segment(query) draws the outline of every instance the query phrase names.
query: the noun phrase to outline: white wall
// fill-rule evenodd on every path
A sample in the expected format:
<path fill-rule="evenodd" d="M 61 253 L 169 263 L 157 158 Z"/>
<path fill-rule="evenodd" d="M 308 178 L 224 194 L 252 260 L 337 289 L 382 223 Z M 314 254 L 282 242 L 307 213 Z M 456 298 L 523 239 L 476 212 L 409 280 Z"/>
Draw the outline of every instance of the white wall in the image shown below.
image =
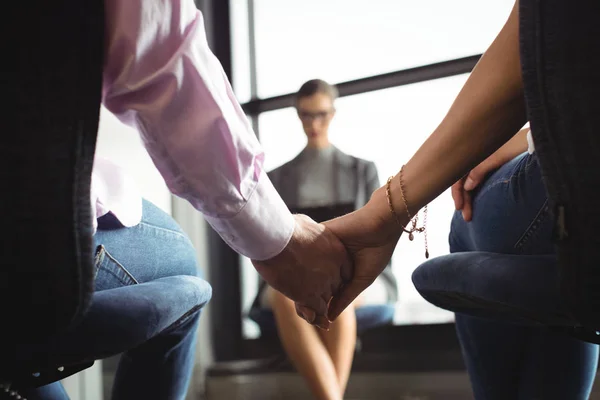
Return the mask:
<path fill-rule="evenodd" d="M 143 197 L 155 204 L 171 215 L 171 196 L 163 180 L 143 146 L 137 130 L 123 124 L 106 109 L 102 108 L 99 132 L 97 143 L 96 155 L 112 161 L 122 167 L 130 175 L 134 178 Z"/>
<path fill-rule="evenodd" d="M 208 253 L 208 230 L 211 229 L 205 221 L 201 214 L 192 207 L 187 201 L 173 197 L 173 215 L 185 232 L 187 233 L 195 247 L 199 265 L 204 279 L 210 282 L 209 270 L 208 265 L 209 260 Z M 193 378 L 189 389 L 187 398 L 188 400 L 203 398 L 202 394 L 204 387 L 205 368 L 213 362 L 213 358 L 210 331 L 210 316 L 211 308 L 209 304 L 202 312 L 198 334 L 198 339 L 196 349 L 196 360 Z"/>

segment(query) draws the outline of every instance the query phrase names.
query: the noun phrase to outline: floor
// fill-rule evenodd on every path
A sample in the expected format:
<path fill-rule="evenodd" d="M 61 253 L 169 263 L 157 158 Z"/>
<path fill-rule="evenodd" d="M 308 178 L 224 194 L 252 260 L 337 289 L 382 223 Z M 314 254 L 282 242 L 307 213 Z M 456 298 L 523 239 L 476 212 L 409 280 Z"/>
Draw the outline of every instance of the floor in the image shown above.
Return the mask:
<path fill-rule="evenodd" d="M 458 372 L 446 373 L 413 373 L 409 374 L 363 373 L 352 374 L 346 396 L 346 400 L 382 399 L 399 400 L 471 400 L 472 396 L 466 374 Z M 210 378 L 207 382 L 206 400 L 226 399 L 235 400 L 282 399 L 291 400 L 310 399 L 311 397 L 302 380 L 298 375 L 290 373 L 280 373 L 265 375 Z"/>

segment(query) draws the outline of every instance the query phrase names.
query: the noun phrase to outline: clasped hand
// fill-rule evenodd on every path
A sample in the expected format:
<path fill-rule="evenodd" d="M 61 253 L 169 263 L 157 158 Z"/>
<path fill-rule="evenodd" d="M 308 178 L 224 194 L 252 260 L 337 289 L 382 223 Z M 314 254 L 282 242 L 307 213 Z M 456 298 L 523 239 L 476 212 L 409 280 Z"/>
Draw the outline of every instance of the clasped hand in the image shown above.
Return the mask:
<path fill-rule="evenodd" d="M 320 224 L 303 215 L 296 215 L 296 228 L 290 242 L 284 251 L 277 256 L 267 261 L 253 261 L 254 266 L 269 285 L 295 301 L 297 314 L 311 323 L 324 329 L 328 329 L 330 322 L 336 319 L 346 307 L 350 305 L 359 294 L 369 286 L 384 269 L 391 257 L 401 233 L 390 221 L 389 211 L 380 205 L 385 205 L 385 194 L 380 190 L 375 192 L 371 201 L 363 208 L 345 216 Z"/>

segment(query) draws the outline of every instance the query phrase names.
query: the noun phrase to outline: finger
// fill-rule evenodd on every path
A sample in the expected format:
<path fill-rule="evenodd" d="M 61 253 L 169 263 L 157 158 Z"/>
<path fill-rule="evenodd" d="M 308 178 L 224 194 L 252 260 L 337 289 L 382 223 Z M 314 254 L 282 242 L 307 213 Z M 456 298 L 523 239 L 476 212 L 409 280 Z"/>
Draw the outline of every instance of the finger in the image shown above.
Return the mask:
<path fill-rule="evenodd" d="M 295 303 L 296 312 L 298 316 L 308 322 L 309 324 L 313 324 L 316 318 L 316 314 L 314 310 L 313 310 L 308 307 L 300 305 L 297 303 Z"/>
<path fill-rule="evenodd" d="M 295 303 L 296 312 L 299 317 L 303 319 L 310 324 L 316 326 L 321 329 L 328 331 L 330 327 L 330 322 L 325 315 L 318 315 L 314 310 L 309 307 L 305 306 Z"/>
<path fill-rule="evenodd" d="M 328 331 L 329 331 L 331 322 L 330 321 L 327 317 L 323 315 L 318 315 L 320 316 L 316 316 L 315 321 L 314 319 L 313 325 L 323 330 Z"/>
<path fill-rule="evenodd" d="M 325 292 L 319 295 L 315 295 L 310 297 L 307 301 L 302 302 L 301 306 L 303 306 L 313 311 L 315 316 L 312 322 L 313 325 L 323 325 L 323 317 L 325 320 L 327 315 L 328 309 L 328 305 L 332 297 L 332 293 L 326 290 Z"/>
<path fill-rule="evenodd" d="M 327 316 L 330 321 L 334 321 L 360 294 L 363 290 L 367 288 L 371 282 L 359 281 L 355 279 L 343 288 L 340 292 L 336 294 L 330 302 Z"/>
<path fill-rule="evenodd" d="M 472 219 L 473 212 L 472 201 L 472 196 L 471 192 L 464 192 L 464 196 L 465 202 L 464 200 L 463 215 L 463 219 L 469 223 Z"/>
<path fill-rule="evenodd" d="M 456 211 L 457 210 L 461 210 L 463 207 L 463 180 L 461 179 L 451 187 L 451 191 L 452 197 L 454 201 Z"/>
<path fill-rule="evenodd" d="M 477 184 L 476 182 L 470 174 L 466 179 L 465 182 L 464 187 L 464 191 L 469 191 L 473 190 L 476 186 Z"/>
<path fill-rule="evenodd" d="M 479 164 L 478 166 L 471 170 L 468 176 L 465 181 L 464 190 L 468 191 L 472 191 L 478 186 L 479 186 L 486 176 L 493 168 L 492 164 L 486 160 Z"/>

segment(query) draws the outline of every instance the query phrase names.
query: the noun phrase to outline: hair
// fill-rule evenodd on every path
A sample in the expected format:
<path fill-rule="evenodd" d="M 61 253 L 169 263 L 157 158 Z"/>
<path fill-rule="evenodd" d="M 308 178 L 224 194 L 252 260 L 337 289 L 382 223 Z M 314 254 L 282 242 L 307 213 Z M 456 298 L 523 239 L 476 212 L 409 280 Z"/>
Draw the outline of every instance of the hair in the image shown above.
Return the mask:
<path fill-rule="evenodd" d="M 318 93 L 324 94 L 330 97 L 332 101 L 338 98 L 339 93 L 336 87 L 323 80 L 319 79 L 313 79 L 304 83 L 300 88 L 296 94 L 295 99 L 296 106 L 300 99 L 312 96 Z"/>

